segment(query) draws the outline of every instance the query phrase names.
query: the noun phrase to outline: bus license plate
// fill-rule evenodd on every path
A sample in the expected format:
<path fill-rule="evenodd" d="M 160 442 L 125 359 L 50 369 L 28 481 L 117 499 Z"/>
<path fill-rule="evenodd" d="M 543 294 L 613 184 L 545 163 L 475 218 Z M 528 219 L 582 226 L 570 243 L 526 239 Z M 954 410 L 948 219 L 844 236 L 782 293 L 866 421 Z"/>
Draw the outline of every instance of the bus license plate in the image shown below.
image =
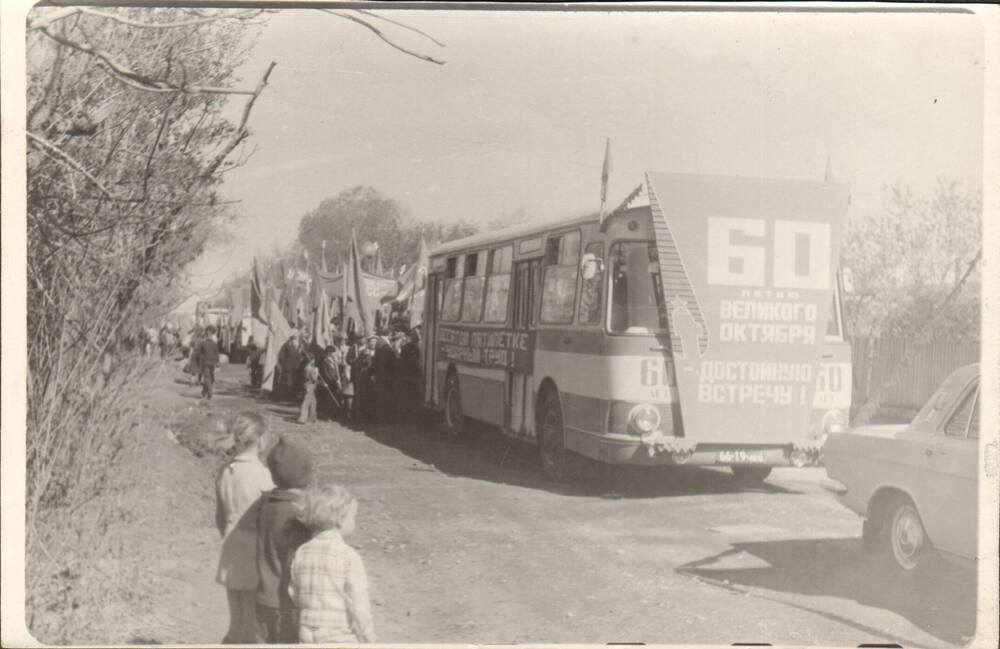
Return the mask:
<path fill-rule="evenodd" d="M 721 464 L 761 464 L 765 463 L 765 451 L 731 450 L 723 450 L 718 452 L 717 462 Z"/>

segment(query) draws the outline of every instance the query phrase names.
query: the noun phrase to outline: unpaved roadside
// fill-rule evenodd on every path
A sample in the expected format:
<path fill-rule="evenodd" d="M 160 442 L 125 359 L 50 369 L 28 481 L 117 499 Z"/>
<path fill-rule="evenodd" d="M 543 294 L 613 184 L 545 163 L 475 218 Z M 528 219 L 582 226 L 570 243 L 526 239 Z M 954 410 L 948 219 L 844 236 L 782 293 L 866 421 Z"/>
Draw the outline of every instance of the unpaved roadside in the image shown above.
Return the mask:
<path fill-rule="evenodd" d="M 956 643 L 972 632 L 967 586 L 935 583 L 901 592 L 868 575 L 860 559 L 857 518 L 836 504 L 824 487 L 822 471 L 781 471 L 761 489 L 740 489 L 725 472 L 704 471 L 620 473 L 599 484 L 558 486 L 540 480 L 531 453 L 494 439 L 481 448 L 444 439 L 424 424 L 357 432 L 329 421 L 303 427 L 293 422 L 293 408 L 255 400 L 245 389 L 243 368 L 223 368 L 216 397 L 210 404 L 197 399 L 198 388 L 180 383 L 172 365 L 149 395 L 149 515 L 142 534 L 150 560 L 151 601 L 157 622 L 140 638 L 153 642 L 217 643 L 226 629 L 225 593 L 213 580 L 219 540 L 212 523 L 214 455 L 196 456 L 188 449 L 205 450 L 213 444 L 218 419 L 240 409 L 263 409 L 277 431 L 304 442 L 314 453 L 318 480 L 344 483 L 360 497 L 358 531 L 352 538 L 365 560 L 370 574 L 378 638 L 384 642 L 614 642 L 839 644 L 891 642 L 922 647 Z"/>

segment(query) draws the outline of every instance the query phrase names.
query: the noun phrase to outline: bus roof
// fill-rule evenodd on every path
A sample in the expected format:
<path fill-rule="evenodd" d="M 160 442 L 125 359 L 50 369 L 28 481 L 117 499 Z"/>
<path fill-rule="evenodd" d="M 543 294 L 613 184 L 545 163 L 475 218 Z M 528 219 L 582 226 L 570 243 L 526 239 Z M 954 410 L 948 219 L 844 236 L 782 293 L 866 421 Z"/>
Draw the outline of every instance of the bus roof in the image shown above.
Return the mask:
<path fill-rule="evenodd" d="M 431 257 L 446 255 L 472 249 L 487 247 L 497 242 L 514 240 L 535 235 L 568 226 L 599 221 L 599 212 L 589 212 L 547 219 L 541 219 L 496 230 L 490 230 L 459 239 L 442 243 L 437 246 L 430 251 Z M 638 206 L 619 212 L 616 216 L 638 209 L 649 209 L 644 206 Z M 610 214 L 605 218 L 613 218 Z"/>

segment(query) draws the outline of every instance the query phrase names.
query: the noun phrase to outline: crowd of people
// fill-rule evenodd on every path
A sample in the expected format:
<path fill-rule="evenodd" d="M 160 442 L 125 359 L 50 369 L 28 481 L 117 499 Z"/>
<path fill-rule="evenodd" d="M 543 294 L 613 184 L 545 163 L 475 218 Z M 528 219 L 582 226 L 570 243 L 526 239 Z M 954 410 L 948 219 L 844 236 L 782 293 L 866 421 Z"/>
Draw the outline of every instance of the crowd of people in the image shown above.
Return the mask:
<path fill-rule="evenodd" d="M 244 412 L 234 417 L 229 428 L 233 444 L 231 459 L 223 466 L 216 480 L 217 494 L 216 523 L 223 540 L 216 580 L 226 588 L 231 623 L 222 643 L 229 644 L 350 643 L 375 641 L 366 571 L 359 553 L 343 539 L 354 530 L 358 501 L 342 485 L 314 485 L 311 453 L 302 445 L 285 437 L 276 439 L 269 431 L 266 420 L 256 412 Z"/>
<path fill-rule="evenodd" d="M 272 395 L 278 400 L 300 403 L 299 423 L 308 423 L 323 419 L 332 420 L 339 419 L 359 425 L 367 423 L 391 423 L 408 418 L 419 408 L 422 370 L 420 344 L 420 326 L 407 329 L 399 327 L 390 332 L 386 327 L 366 337 L 358 335 L 345 336 L 337 330 L 332 335 L 332 344 L 322 347 L 309 342 L 310 338 L 306 332 L 295 332 L 278 350 L 276 368 L 264 368 L 265 349 L 260 348 L 251 335 L 247 361 L 252 387 L 261 388 L 267 370 L 274 371 Z"/>

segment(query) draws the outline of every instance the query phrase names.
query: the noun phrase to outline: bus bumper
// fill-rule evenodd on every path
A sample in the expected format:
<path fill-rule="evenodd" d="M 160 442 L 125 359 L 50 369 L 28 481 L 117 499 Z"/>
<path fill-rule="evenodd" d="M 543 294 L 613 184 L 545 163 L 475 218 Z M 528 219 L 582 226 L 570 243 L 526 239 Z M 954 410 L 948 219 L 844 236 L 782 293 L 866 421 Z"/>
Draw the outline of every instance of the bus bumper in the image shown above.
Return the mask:
<path fill-rule="evenodd" d="M 576 452 L 601 462 L 612 464 L 649 466 L 660 465 L 730 466 L 736 465 L 785 466 L 803 467 L 820 465 L 822 443 L 818 440 L 805 440 L 795 443 L 768 445 L 751 445 L 700 443 L 681 437 L 665 436 L 657 430 L 643 437 L 610 437 L 582 434 L 586 439 L 573 439 L 576 435 L 566 434 L 567 446 Z"/>

